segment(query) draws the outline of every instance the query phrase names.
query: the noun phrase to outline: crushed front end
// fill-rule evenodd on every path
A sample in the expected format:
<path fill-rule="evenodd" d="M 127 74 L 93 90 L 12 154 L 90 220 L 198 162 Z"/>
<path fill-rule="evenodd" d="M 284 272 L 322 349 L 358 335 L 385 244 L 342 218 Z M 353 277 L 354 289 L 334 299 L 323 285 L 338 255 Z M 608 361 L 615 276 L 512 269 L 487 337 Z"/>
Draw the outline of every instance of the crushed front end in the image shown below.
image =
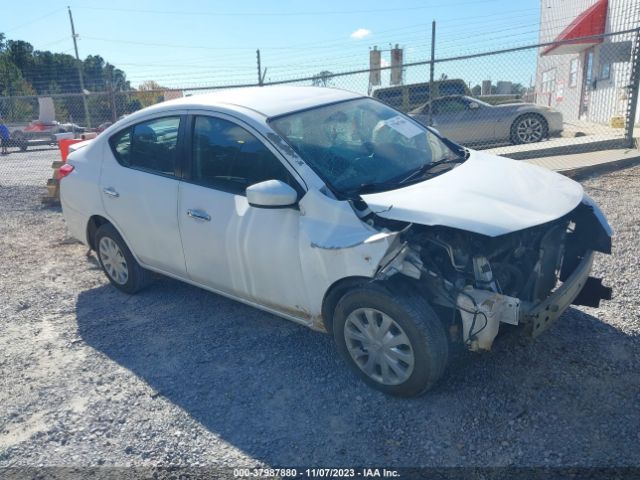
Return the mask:
<path fill-rule="evenodd" d="M 433 304 L 451 312 L 448 328 L 452 340 L 463 341 L 470 350 L 489 350 L 502 323 L 524 326 L 533 337 L 542 332 L 572 304 L 598 307 L 600 300 L 611 298 L 611 289 L 602 285 L 601 280 L 589 276 L 595 252 L 611 253 L 611 229 L 597 205 L 586 194 L 583 201 L 569 213 L 551 222 L 499 236 L 492 237 L 448 227 L 412 225 L 399 237 L 395 248 L 390 249 L 378 273 L 378 279 L 385 279 L 399 273 L 415 279 Z"/>

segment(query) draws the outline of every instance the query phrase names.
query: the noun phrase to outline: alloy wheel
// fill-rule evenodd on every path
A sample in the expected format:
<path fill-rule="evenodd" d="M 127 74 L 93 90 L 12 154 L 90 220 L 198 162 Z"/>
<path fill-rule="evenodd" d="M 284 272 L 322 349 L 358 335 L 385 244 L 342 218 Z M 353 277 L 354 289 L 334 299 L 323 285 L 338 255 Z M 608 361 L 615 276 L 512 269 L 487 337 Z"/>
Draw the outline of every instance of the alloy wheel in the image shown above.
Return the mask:
<path fill-rule="evenodd" d="M 414 352 L 410 340 L 400 325 L 388 315 L 378 310 L 371 308 L 357 308 L 346 318 L 344 329 L 344 336 L 349 354 L 358 367 L 370 378 L 379 383 L 386 385 L 398 385 L 408 380 L 413 371 L 415 363 Z"/>
<path fill-rule="evenodd" d="M 516 135 L 521 143 L 532 143 L 540 141 L 543 135 L 544 127 L 541 121 L 535 117 L 526 117 L 519 122 L 516 128 Z"/>

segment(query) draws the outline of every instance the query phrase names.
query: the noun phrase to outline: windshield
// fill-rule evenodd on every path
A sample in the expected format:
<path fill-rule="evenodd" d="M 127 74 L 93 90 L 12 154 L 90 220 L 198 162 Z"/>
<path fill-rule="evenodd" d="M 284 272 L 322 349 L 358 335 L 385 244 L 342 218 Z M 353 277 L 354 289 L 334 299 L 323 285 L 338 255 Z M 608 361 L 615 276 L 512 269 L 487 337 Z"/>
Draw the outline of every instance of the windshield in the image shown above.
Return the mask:
<path fill-rule="evenodd" d="M 339 193 L 356 193 L 389 190 L 408 183 L 424 180 L 431 165 L 453 162 L 461 157 L 461 151 L 455 152 L 434 134 L 402 114 L 375 100 L 364 98 L 319 107 L 278 117 L 269 123 L 333 190 Z M 437 173 L 450 169 L 451 165 L 437 168 Z"/>

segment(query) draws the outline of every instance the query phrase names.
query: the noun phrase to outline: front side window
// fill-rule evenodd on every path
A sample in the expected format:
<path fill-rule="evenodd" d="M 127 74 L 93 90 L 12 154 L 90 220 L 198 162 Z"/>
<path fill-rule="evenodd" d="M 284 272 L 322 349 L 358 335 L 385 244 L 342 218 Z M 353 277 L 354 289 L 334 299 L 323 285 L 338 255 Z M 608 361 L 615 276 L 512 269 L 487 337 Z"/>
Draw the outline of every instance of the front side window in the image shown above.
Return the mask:
<path fill-rule="evenodd" d="M 167 175 L 174 175 L 177 153 L 177 147 L 180 117 L 165 117 L 137 124 L 119 132 L 110 138 L 109 142 L 115 157 L 121 165 Z"/>
<path fill-rule="evenodd" d="M 266 180 L 280 180 L 299 190 L 299 185 L 277 157 L 259 140 L 247 130 L 232 122 L 215 117 L 197 116 L 194 122 L 192 135 L 192 163 L 191 180 L 196 183 L 236 194 L 244 195 L 247 187 Z"/>
<path fill-rule="evenodd" d="M 373 99 L 363 98 L 318 107 L 285 115 L 271 120 L 270 124 L 334 191 L 345 195 L 393 189 L 412 181 L 420 181 L 436 173 L 430 169 L 437 166 L 438 174 L 453 167 L 452 161 L 465 154 L 460 149 L 456 150 L 424 127 L 402 114 Z"/>
<path fill-rule="evenodd" d="M 433 113 L 440 114 L 449 114 L 461 112 L 467 110 L 468 104 L 464 99 L 458 98 L 451 99 L 446 99 L 435 101 L 433 105 Z"/>

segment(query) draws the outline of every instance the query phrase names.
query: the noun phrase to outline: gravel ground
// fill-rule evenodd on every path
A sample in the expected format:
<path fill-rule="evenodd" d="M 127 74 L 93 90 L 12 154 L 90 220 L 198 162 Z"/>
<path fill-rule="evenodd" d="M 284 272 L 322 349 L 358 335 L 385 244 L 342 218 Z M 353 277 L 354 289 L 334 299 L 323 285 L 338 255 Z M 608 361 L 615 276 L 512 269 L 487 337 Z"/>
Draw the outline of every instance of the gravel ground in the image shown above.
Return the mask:
<path fill-rule="evenodd" d="M 600 204 L 616 231 L 613 256 L 598 255 L 594 272 L 614 288 L 615 298 L 598 309 L 572 308 L 535 342 L 517 335 L 501 338 L 490 354 L 463 356 L 436 389 L 419 399 L 393 399 L 364 386 L 337 357 L 331 338 L 208 292 L 168 279 L 159 279 L 145 292 L 131 298 L 110 286 L 86 248 L 68 239 L 60 210 L 39 204 L 47 171 L 39 182 L 10 180 L 5 158 L 0 176 L 0 466 L 67 465 L 165 466 L 170 465 L 212 466 L 297 465 L 330 466 L 362 465 L 419 466 L 640 466 L 640 269 L 637 246 L 640 235 L 640 166 L 584 180 L 585 188 Z M 55 152 L 44 152 L 37 164 L 42 166 L 55 159 Z"/>

